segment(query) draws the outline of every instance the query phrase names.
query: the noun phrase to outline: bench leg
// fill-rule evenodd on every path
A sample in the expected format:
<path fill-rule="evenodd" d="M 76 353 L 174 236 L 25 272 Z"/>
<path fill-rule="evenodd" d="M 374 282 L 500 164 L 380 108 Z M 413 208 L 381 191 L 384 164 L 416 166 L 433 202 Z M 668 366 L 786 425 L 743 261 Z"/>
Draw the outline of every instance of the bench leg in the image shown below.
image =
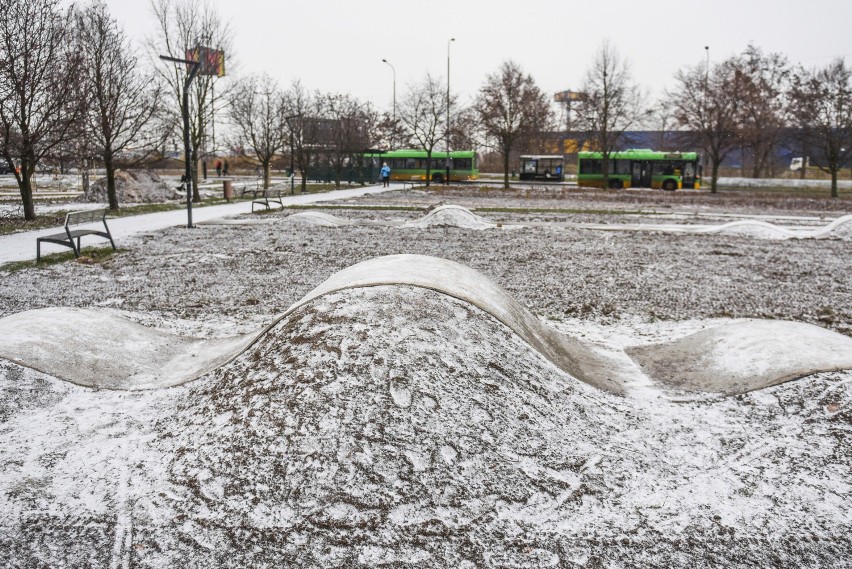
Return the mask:
<path fill-rule="evenodd" d="M 39 263 L 40 261 L 40 247 L 41 241 L 37 239 L 37 258 L 36 262 Z"/>
<path fill-rule="evenodd" d="M 73 246 L 73 240 L 72 243 L 72 250 L 74 250 L 75 256 L 76 259 L 80 256 L 81 246 L 81 237 L 77 237 L 77 245 L 75 249 Z"/>

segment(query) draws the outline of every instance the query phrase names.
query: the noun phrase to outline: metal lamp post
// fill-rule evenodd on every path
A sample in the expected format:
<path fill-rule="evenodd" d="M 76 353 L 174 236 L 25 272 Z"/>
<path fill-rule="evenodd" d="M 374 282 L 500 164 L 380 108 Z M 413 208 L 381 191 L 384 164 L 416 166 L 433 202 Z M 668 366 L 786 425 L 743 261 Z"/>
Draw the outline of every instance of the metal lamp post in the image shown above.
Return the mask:
<path fill-rule="evenodd" d="M 449 152 L 450 116 L 450 49 L 451 43 L 455 41 L 455 38 L 451 38 L 447 44 L 447 98 L 446 105 L 447 103 L 446 136 L 446 161 L 445 184 L 449 186 L 450 176 L 450 156 Z"/>
<path fill-rule="evenodd" d="M 189 115 L 189 108 L 188 91 L 192 81 L 200 68 L 200 61 L 196 61 L 161 55 L 160 59 L 171 62 L 187 64 L 192 66 L 184 82 L 182 98 L 183 104 L 182 112 L 184 136 L 185 164 L 184 183 L 186 184 L 187 204 L 187 213 L 188 215 L 187 228 L 193 228 L 192 215 L 192 194 L 191 173 L 190 150 Z"/>
<path fill-rule="evenodd" d="M 391 135 L 391 148 L 395 147 L 393 138 L 395 133 L 396 127 L 396 77 L 395 68 L 386 58 L 381 61 L 391 67 L 393 74 L 393 129 Z"/>

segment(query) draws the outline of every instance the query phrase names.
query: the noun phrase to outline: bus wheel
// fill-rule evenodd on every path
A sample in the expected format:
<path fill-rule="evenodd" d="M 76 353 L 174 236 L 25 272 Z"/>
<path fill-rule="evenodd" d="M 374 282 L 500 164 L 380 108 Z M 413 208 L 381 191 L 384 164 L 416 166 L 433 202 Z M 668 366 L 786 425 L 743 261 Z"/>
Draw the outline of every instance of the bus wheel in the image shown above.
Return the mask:
<path fill-rule="evenodd" d="M 663 182 L 662 186 L 663 190 L 668 191 L 673 191 L 677 189 L 677 184 L 674 180 L 670 179 L 668 179 Z"/>
<path fill-rule="evenodd" d="M 432 175 L 432 181 L 436 183 L 443 183 L 444 179 L 444 175 L 439 173 L 437 173 Z"/>
<path fill-rule="evenodd" d="M 623 188 L 623 184 L 622 180 L 618 179 L 612 179 L 610 180 L 609 181 L 609 187 L 612 189 L 621 189 Z"/>

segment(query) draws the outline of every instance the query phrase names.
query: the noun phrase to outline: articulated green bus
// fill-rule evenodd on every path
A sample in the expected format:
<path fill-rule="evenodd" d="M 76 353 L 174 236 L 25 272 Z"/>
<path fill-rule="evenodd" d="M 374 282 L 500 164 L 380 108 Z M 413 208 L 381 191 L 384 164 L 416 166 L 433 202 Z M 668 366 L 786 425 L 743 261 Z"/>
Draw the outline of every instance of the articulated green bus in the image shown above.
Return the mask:
<path fill-rule="evenodd" d="M 387 163 L 391 170 L 391 180 L 399 181 L 426 180 L 427 172 L 427 152 L 420 150 L 391 150 L 393 151 L 369 153 L 363 155 L 366 162 L 365 166 L 372 166 L 377 173 L 383 163 Z M 450 181 L 468 181 L 477 179 L 479 175 L 476 153 L 472 151 L 454 151 L 449 153 L 450 161 Z M 442 183 L 446 175 L 447 153 L 434 151 L 431 156 L 431 166 L 429 174 L 433 182 Z"/>
<path fill-rule="evenodd" d="M 665 152 L 646 149 L 631 149 L 609 153 L 609 188 L 623 188 L 636 187 L 672 190 L 687 188 L 700 189 L 701 170 L 700 155 L 694 152 Z M 602 159 L 602 152 L 578 152 L 578 186 L 603 187 L 604 183 Z"/>

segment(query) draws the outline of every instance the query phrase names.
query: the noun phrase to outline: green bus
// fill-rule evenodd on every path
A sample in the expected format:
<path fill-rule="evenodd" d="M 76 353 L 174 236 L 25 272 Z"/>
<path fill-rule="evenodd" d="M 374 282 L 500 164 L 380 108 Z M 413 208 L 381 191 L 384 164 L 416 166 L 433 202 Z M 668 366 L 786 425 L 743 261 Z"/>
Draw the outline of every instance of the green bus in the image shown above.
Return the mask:
<path fill-rule="evenodd" d="M 399 181 L 426 180 L 427 172 L 427 152 L 420 150 L 393 150 L 385 152 L 372 152 L 363 154 L 366 166 L 377 174 L 383 163 L 387 163 L 391 170 L 391 181 Z M 475 151 L 453 151 L 449 153 L 450 159 L 450 181 L 467 181 L 476 180 L 479 176 L 477 159 Z M 431 156 L 431 166 L 429 174 L 434 182 L 443 183 L 446 175 L 447 159 L 448 153 L 435 151 Z"/>
<path fill-rule="evenodd" d="M 695 152 L 673 152 L 655 151 L 648 149 L 631 149 L 609 153 L 609 188 L 624 188 L 635 187 L 661 189 L 670 191 L 687 188 L 700 189 L 701 172 L 700 155 Z M 603 187 L 604 181 L 601 152 L 578 152 L 578 186 Z"/>

